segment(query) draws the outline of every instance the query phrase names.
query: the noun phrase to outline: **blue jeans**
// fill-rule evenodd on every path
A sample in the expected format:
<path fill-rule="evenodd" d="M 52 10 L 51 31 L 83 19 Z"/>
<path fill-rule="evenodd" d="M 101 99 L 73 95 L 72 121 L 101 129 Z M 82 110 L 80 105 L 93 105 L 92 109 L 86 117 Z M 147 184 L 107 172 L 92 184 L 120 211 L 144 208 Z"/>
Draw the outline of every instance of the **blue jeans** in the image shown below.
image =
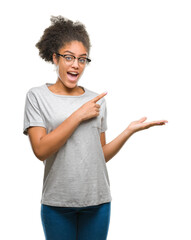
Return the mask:
<path fill-rule="evenodd" d="M 99 205 L 84 207 L 58 207 L 41 204 L 41 219 L 46 240 L 106 240 L 108 232 L 110 220 L 110 216 L 111 202 L 107 202 Z"/>

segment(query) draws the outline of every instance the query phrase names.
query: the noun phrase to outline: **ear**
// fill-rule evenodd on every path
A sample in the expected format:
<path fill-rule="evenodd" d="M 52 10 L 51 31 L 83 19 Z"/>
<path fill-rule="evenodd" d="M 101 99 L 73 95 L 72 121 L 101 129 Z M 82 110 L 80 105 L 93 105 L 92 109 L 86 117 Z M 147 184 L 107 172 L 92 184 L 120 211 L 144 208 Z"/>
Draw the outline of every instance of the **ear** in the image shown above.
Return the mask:
<path fill-rule="evenodd" d="M 52 58 L 55 65 L 59 64 L 58 63 L 58 59 L 56 54 L 54 53 L 53 52 Z"/>

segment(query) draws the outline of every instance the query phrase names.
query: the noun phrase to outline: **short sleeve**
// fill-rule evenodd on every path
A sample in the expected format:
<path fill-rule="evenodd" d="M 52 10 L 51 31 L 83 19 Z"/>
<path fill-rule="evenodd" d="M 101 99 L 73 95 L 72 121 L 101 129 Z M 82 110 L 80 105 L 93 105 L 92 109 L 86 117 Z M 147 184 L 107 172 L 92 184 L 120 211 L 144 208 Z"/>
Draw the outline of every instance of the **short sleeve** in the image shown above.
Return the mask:
<path fill-rule="evenodd" d="M 103 97 L 104 100 L 102 104 L 102 110 L 101 125 L 101 132 L 105 132 L 107 129 L 107 108 L 105 99 Z"/>
<path fill-rule="evenodd" d="M 30 91 L 28 91 L 26 95 L 25 103 L 24 114 L 23 130 L 23 134 L 28 135 L 27 129 L 31 126 L 39 126 L 47 128 L 44 122 L 39 108 L 38 103 L 34 94 Z"/>

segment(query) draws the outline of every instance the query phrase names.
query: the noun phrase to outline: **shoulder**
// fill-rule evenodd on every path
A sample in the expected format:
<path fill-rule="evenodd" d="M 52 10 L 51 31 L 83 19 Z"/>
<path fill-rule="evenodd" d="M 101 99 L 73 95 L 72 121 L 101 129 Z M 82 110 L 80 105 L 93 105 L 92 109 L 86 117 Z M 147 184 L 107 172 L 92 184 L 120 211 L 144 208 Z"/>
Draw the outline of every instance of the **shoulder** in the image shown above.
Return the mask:
<path fill-rule="evenodd" d="M 44 90 L 44 84 L 40 86 L 36 86 L 29 89 L 26 94 L 28 96 L 36 96 L 36 97 L 40 95 L 41 95 Z"/>
<path fill-rule="evenodd" d="M 89 89 L 84 87 L 84 88 L 86 92 L 86 94 L 96 97 L 98 95 L 100 95 L 98 93 Z"/>
<path fill-rule="evenodd" d="M 44 87 L 44 83 L 43 85 L 33 87 L 29 89 L 27 93 L 30 92 L 31 93 L 35 93 L 33 94 L 38 93 L 42 91 L 43 91 Z"/>
<path fill-rule="evenodd" d="M 44 89 L 44 85 L 42 85 L 40 86 L 33 87 L 29 89 L 28 90 L 26 93 L 26 101 L 28 101 L 32 103 L 40 102 L 38 101 L 42 98 Z"/>

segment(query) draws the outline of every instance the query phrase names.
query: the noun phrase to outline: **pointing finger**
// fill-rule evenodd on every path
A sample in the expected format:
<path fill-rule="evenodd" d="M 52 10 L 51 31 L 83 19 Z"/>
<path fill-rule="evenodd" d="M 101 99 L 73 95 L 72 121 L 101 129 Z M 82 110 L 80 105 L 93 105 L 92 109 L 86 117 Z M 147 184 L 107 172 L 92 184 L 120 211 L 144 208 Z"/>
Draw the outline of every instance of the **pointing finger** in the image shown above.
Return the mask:
<path fill-rule="evenodd" d="M 108 92 L 105 92 L 101 94 L 92 99 L 92 101 L 96 103 L 97 101 L 104 97 L 107 93 Z"/>

